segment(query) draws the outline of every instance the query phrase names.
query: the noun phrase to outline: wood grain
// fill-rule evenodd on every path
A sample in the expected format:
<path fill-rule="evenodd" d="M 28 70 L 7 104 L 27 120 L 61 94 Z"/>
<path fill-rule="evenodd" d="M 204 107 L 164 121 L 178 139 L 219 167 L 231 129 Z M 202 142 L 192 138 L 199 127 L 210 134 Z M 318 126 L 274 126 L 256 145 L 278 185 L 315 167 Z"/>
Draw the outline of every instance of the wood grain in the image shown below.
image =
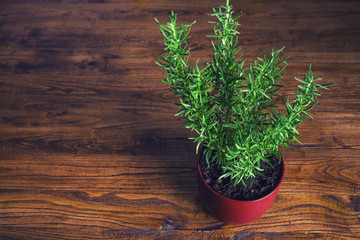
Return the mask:
<path fill-rule="evenodd" d="M 286 45 L 286 54 L 291 56 L 286 81 L 288 88 L 281 93 L 288 94 L 296 89 L 296 82 L 290 80 L 306 72 L 310 62 L 315 76 L 337 84 L 320 97 L 320 104 L 312 113 L 315 119 L 304 122 L 301 131 L 303 145 L 294 144 L 295 152 L 288 151 L 284 154 L 286 175 L 275 203 L 262 218 L 243 226 L 230 226 L 216 220 L 202 206 L 197 191 L 195 145 L 187 138 L 194 134 L 181 127 L 181 122 L 173 116 L 176 111 L 171 103 L 171 95 L 161 80 L 163 71 L 155 65 L 156 56 L 163 50 L 162 39 L 154 18 L 164 22 L 172 9 L 177 12 L 181 23 L 188 23 L 197 20 L 191 32 L 192 61 L 209 59 L 211 43 L 204 35 L 211 34 L 213 26 L 208 24 L 212 7 L 219 5 L 219 1 L 169 1 L 129 0 L 121 1 L 99 0 L 29 0 L 13 1 L 5 0 L 0 2 L 0 239 L 356 239 L 360 237 L 360 119 L 360 3 L 356 1 L 232 1 L 235 8 L 241 13 L 240 39 L 244 56 L 250 61 L 259 54 L 258 48 L 279 48 Z"/>

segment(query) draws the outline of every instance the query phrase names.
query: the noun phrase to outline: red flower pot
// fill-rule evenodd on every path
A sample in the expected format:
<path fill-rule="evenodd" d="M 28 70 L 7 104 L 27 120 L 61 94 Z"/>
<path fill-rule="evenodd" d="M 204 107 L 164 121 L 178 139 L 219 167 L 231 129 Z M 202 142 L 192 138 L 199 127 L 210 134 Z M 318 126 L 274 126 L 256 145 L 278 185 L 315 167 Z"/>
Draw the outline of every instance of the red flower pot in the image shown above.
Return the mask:
<path fill-rule="evenodd" d="M 201 173 L 200 166 L 198 160 L 198 185 L 199 189 L 200 197 L 203 203 L 207 209 L 213 216 L 222 221 L 228 224 L 237 225 L 245 224 L 253 221 L 257 219 L 263 215 L 269 208 L 275 199 L 283 179 L 284 173 L 284 164 L 283 158 L 281 162 L 282 166 L 282 174 L 281 179 L 276 188 L 272 192 L 265 196 L 259 199 L 246 201 L 242 201 L 234 200 L 224 197 L 213 190 L 205 181 Z"/>

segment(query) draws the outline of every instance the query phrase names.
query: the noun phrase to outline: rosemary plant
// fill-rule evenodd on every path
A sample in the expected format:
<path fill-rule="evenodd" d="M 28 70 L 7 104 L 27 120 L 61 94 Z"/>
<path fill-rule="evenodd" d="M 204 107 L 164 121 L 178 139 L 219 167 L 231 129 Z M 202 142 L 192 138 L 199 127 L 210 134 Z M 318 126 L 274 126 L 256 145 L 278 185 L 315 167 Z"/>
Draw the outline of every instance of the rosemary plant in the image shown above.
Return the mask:
<path fill-rule="evenodd" d="M 290 148 L 289 144 L 294 140 L 298 142 L 300 122 L 312 116 L 307 112 L 318 103 L 317 98 L 320 94 L 319 88 L 325 89 L 332 84 L 319 84 L 315 82 L 320 79 L 314 79 L 310 66 L 308 71 L 302 79 L 294 78 L 300 82 L 295 100 L 286 99 L 285 104 L 286 110 L 277 110 L 279 102 L 274 101 L 279 96 L 278 91 L 284 86 L 281 80 L 285 74 L 286 58 L 282 58 L 280 54 L 284 48 L 277 50 L 261 50 L 262 54 L 255 62 L 244 67 L 245 59 L 238 55 L 241 48 L 238 43 L 237 19 L 241 16 L 235 16 L 232 7 L 228 1 L 212 11 L 212 16 L 216 17 L 217 21 L 211 23 L 215 24 L 214 35 L 208 36 L 216 40 L 212 41 L 213 49 L 211 60 L 199 65 L 199 59 L 193 64 L 189 63 L 189 52 L 188 43 L 190 28 L 195 22 L 187 25 L 176 25 L 177 15 L 171 11 L 170 22 L 163 24 L 156 20 L 164 37 L 165 50 L 158 56 L 157 64 L 164 69 L 164 82 L 170 85 L 169 90 L 180 100 L 174 103 L 179 110 L 177 114 L 181 116 L 185 127 L 196 131 L 198 137 L 192 138 L 197 144 L 197 153 L 200 145 L 204 146 L 204 153 L 207 163 L 214 161 L 222 166 L 223 174 L 220 178 L 229 177 L 234 180 L 235 185 L 250 180 L 257 174 L 261 174 L 260 162 L 263 161 L 271 165 L 268 159 L 271 155 L 276 155 L 280 158 L 281 151 L 278 146 Z"/>

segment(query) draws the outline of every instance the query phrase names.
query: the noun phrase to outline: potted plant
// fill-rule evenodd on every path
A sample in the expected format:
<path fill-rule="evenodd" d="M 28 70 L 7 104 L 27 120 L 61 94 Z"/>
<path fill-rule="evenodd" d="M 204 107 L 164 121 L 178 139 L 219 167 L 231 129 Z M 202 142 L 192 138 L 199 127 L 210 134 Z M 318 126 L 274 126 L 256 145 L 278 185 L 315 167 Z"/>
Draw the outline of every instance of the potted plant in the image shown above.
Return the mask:
<path fill-rule="evenodd" d="M 193 139 L 197 144 L 196 151 L 198 155 L 198 173 L 200 196 L 204 204 L 212 215 L 225 222 L 232 224 L 244 224 L 259 218 L 270 206 L 275 198 L 284 174 L 284 161 L 281 155 L 283 148 L 291 148 L 289 144 L 293 141 L 298 141 L 300 123 L 311 115 L 307 112 L 316 105 L 320 88 L 327 89 L 331 84 L 320 85 L 313 77 L 310 64 L 308 73 L 301 79 L 295 78 L 301 83 L 295 93 L 296 97 L 283 99 L 278 92 L 284 86 L 281 80 L 285 76 L 286 59 L 279 56 L 284 48 L 277 50 L 261 50 L 262 54 L 253 64 L 245 65 L 245 59 L 238 55 L 240 48 L 238 41 L 237 20 L 240 15 L 235 17 L 232 7 L 228 1 L 220 6 L 211 14 L 218 20 L 210 23 L 215 24 L 212 44 L 213 48 L 211 60 L 199 65 L 199 59 L 194 64 L 189 63 L 189 52 L 188 43 L 190 27 L 193 23 L 186 25 L 176 25 L 177 15 L 171 11 L 170 22 L 163 24 L 156 20 L 164 37 L 165 50 L 158 56 L 157 64 L 164 69 L 164 82 L 170 85 L 169 89 L 178 100 L 174 103 L 179 110 L 176 115 L 182 116 L 183 126 L 195 131 L 197 135 Z M 279 103 L 284 105 L 283 110 L 278 107 Z"/>

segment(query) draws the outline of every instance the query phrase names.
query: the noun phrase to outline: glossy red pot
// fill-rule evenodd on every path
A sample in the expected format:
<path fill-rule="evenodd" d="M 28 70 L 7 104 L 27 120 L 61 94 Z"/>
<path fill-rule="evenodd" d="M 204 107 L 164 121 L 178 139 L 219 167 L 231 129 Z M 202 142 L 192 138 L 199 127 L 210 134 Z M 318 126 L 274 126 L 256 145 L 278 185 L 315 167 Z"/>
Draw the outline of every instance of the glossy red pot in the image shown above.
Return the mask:
<path fill-rule="evenodd" d="M 244 201 L 233 200 L 222 196 L 214 191 L 205 181 L 201 173 L 200 166 L 198 160 L 198 185 L 201 199 L 203 203 L 207 209 L 213 216 L 222 221 L 228 224 L 237 225 L 245 224 L 253 221 L 257 219 L 263 215 L 267 211 L 274 201 L 280 187 L 284 174 L 284 162 L 282 158 L 282 174 L 281 179 L 276 188 L 272 192 L 265 196 L 259 199 L 254 200 Z"/>

